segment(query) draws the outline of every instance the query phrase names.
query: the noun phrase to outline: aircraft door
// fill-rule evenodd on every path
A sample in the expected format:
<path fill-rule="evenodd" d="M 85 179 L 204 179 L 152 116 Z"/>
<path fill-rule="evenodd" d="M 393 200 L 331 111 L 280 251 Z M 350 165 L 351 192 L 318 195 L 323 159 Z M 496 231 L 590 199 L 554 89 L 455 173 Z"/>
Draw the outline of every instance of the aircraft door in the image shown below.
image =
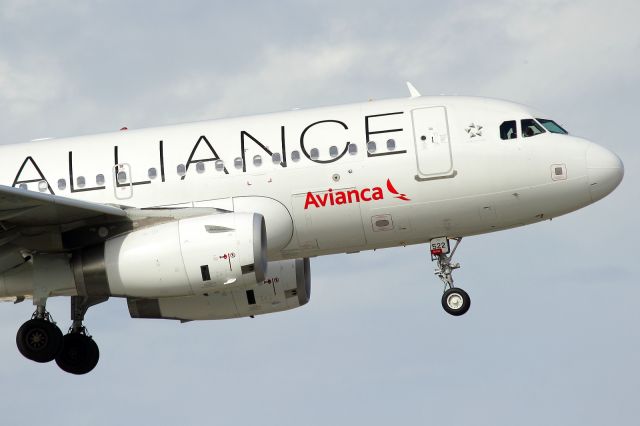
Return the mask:
<path fill-rule="evenodd" d="M 128 199 L 132 197 L 133 188 L 131 172 L 131 168 L 129 164 L 125 163 L 121 164 L 116 164 L 113 168 L 113 174 L 115 197 L 121 200 Z"/>
<path fill-rule="evenodd" d="M 412 111 L 412 118 L 416 151 L 418 176 L 425 179 L 436 177 L 450 175 L 453 170 L 453 165 L 446 109 L 442 106 L 416 109 Z"/>

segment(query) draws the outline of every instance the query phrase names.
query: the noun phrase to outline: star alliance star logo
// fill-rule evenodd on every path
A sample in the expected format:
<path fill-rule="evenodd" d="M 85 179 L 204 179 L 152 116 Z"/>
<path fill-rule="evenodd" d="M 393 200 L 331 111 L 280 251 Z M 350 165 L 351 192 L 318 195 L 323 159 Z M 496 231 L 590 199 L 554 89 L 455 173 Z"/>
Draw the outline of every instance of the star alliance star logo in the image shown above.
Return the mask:
<path fill-rule="evenodd" d="M 465 129 L 469 136 L 471 138 L 478 137 L 482 137 L 482 132 L 483 126 L 475 124 L 476 123 L 472 123 Z"/>

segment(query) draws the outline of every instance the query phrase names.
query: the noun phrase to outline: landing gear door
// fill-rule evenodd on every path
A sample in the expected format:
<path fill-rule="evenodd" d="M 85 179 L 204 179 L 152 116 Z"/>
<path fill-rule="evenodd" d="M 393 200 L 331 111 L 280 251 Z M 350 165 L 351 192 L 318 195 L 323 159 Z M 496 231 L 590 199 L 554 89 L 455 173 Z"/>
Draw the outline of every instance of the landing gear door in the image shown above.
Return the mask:
<path fill-rule="evenodd" d="M 451 175 L 453 172 L 453 165 L 447 116 L 445 107 L 440 106 L 416 109 L 412 111 L 412 118 L 416 151 L 418 177 L 427 179 Z"/>
<path fill-rule="evenodd" d="M 113 169 L 113 174 L 115 197 L 121 200 L 128 199 L 132 197 L 133 186 L 132 182 L 131 169 L 129 164 L 124 163 L 115 165 Z"/>

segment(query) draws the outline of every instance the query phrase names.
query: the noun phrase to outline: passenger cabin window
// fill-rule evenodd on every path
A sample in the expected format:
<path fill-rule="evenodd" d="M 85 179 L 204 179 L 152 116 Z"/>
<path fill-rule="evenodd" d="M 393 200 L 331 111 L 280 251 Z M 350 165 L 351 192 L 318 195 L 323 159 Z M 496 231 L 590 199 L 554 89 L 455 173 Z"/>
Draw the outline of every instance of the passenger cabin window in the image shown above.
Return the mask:
<path fill-rule="evenodd" d="M 281 154 L 277 152 L 272 154 L 272 162 L 275 164 L 280 164 L 282 160 Z"/>
<path fill-rule="evenodd" d="M 57 183 L 58 189 L 62 191 L 63 190 L 65 190 L 67 185 L 66 184 L 66 180 L 64 179 L 59 179 Z"/>
<path fill-rule="evenodd" d="M 568 132 L 554 121 L 549 119 L 545 119 L 537 118 L 536 120 L 548 131 L 552 133 L 563 134 L 568 134 Z"/>
<path fill-rule="evenodd" d="M 319 157 L 319 150 L 316 148 L 312 148 L 310 151 L 310 158 L 313 160 L 317 160 Z"/>
<path fill-rule="evenodd" d="M 219 159 L 215 161 L 215 170 L 219 172 L 223 171 L 224 169 L 224 162 L 221 160 Z"/>
<path fill-rule="evenodd" d="M 291 152 L 291 160 L 295 162 L 298 162 L 300 159 L 300 155 L 299 151 L 295 150 Z"/>
<path fill-rule="evenodd" d="M 116 179 L 117 177 L 117 182 L 120 184 L 125 184 L 127 180 L 127 173 L 124 171 L 119 171 L 117 174 Z"/>
<path fill-rule="evenodd" d="M 512 121 L 507 121 L 503 122 L 500 126 L 500 136 L 502 140 L 506 140 L 513 139 L 517 138 L 517 126 L 515 120 L 510 120 Z"/>
<path fill-rule="evenodd" d="M 180 177 L 182 177 L 186 175 L 186 166 L 183 164 L 179 164 L 176 169 L 177 173 Z"/>
<path fill-rule="evenodd" d="M 86 182 L 85 177 L 81 176 L 80 175 L 77 179 L 77 186 L 80 188 L 84 188 L 86 184 Z"/>
<path fill-rule="evenodd" d="M 196 169 L 197 173 L 201 174 L 205 172 L 205 163 L 203 162 L 197 162 L 196 165 Z"/>
<path fill-rule="evenodd" d="M 149 167 L 148 174 L 149 179 L 153 180 L 157 178 L 157 172 L 156 168 L 152 168 L 154 167 L 150 168 Z"/>
<path fill-rule="evenodd" d="M 331 146 L 329 150 L 330 157 L 332 158 L 336 158 L 338 155 L 338 150 L 337 146 Z"/>
<path fill-rule="evenodd" d="M 376 142 L 372 141 L 368 141 L 370 142 L 367 142 L 367 151 L 370 153 L 375 153 L 377 148 L 376 147 Z"/>
<path fill-rule="evenodd" d="M 99 186 L 101 186 L 105 184 L 105 178 L 103 174 L 100 174 L 96 175 L 96 184 Z"/>
<path fill-rule="evenodd" d="M 539 134 L 545 133 L 544 128 L 533 119 L 522 119 L 521 122 L 522 133 L 524 137 L 530 137 L 535 136 Z"/>
<path fill-rule="evenodd" d="M 234 167 L 237 169 L 242 169 L 243 165 L 243 161 L 241 157 L 236 157 L 234 160 Z"/>
<path fill-rule="evenodd" d="M 357 147 L 357 145 L 353 143 L 350 143 L 348 147 L 348 151 L 350 155 L 356 155 L 358 150 Z"/>
<path fill-rule="evenodd" d="M 253 158 L 253 162 L 254 166 L 259 167 L 262 165 L 262 157 L 259 155 L 255 155 Z"/>
<path fill-rule="evenodd" d="M 48 185 L 47 181 L 41 180 L 43 181 L 39 181 L 38 186 L 39 191 L 42 192 L 46 192 L 48 189 Z"/>
<path fill-rule="evenodd" d="M 394 151 L 396 147 L 396 143 L 394 139 L 388 139 L 387 142 L 387 149 L 390 151 Z"/>

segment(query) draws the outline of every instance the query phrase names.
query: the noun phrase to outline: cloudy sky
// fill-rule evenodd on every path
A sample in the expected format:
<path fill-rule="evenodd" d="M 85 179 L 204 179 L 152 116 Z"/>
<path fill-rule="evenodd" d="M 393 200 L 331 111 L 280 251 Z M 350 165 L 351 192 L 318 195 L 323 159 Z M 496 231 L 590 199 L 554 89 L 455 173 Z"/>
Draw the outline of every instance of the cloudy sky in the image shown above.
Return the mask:
<path fill-rule="evenodd" d="M 596 204 L 551 222 L 465 240 L 458 254 L 463 267 L 455 278 L 472 295 L 473 307 L 463 318 L 448 317 L 440 307 L 441 290 L 424 246 L 313 259 L 312 303 L 300 309 L 260 318 L 183 324 L 129 319 L 124 300 L 112 300 L 89 311 L 87 325 L 101 347 L 101 363 L 90 375 L 79 377 L 64 374 L 53 365 L 38 365 L 23 359 L 15 347 L 15 332 L 33 311 L 29 303 L 0 305 L 0 424 L 127 424 L 348 425 L 433 424 L 444 425 L 628 425 L 637 424 L 637 405 L 640 398 L 640 275 L 637 271 L 640 145 L 637 129 L 640 116 L 640 3 L 636 1 L 334 1 L 226 2 L 184 0 L 179 2 L 0 0 L 0 143 L 15 143 L 42 137 L 66 136 L 195 120 L 409 95 L 403 82 L 410 79 L 424 94 L 464 94 L 504 98 L 532 105 L 565 125 L 572 133 L 589 138 L 619 153 L 627 171 L 619 190 Z M 48 306 L 63 328 L 67 326 L 68 300 L 52 300 Z"/>

